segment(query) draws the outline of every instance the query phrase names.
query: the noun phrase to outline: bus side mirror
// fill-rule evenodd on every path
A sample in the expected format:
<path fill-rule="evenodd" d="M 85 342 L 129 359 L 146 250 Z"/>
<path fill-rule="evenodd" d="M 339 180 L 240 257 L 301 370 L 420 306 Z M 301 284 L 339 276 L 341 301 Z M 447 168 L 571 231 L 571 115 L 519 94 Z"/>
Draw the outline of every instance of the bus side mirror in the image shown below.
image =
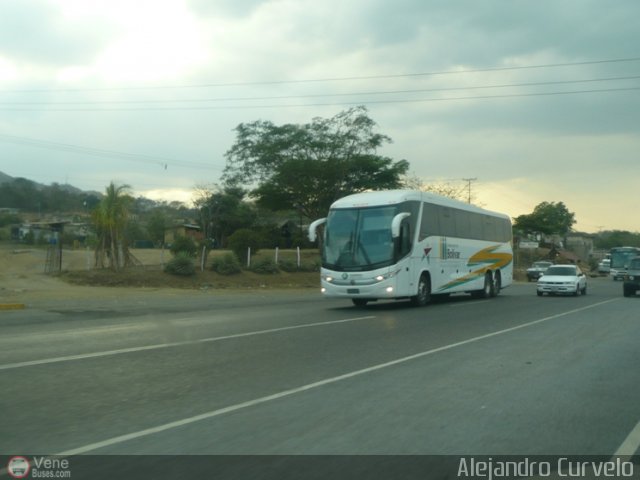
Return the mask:
<path fill-rule="evenodd" d="M 316 220 L 309 225 L 308 232 L 308 237 L 311 242 L 315 241 L 317 237 L 317 229 L 318 227 L 326 222 L 326 218 L 322 218 Z"/>
<path fill-rule="evenodd" d="M 396 215 L 393 219 L 391 224 L 391 228 L 392 238 L 398 238 L 400 235 L 400 226 L 403 219 L 410 216 L 411 214 L 407 212 L 403 212 L 405 213 L 400 213 Z"/>

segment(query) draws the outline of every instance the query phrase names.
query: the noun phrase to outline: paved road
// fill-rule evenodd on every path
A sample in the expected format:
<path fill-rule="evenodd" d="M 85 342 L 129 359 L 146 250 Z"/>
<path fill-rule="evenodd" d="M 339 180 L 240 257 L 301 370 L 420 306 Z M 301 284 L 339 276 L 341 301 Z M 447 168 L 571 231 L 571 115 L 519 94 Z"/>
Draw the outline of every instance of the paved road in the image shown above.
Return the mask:
<path fill-rule="evenodd" d="M 168 299 L 105 306 L 69 305 L 38 311 L 0 313 L 0 411 L 2 415 L 0 454 L 227 454 L 320 455 L 331 454 L 530 455 L 633 455 L 640 441 L 640 297 L 623 299 L 620 283 L 594 278 L 585 297 L 536 297 L 533 284 L 516 284 L 491 301 L 459 296 L 418 309 L 401 302 L 381 303 L 360 310 L 343 301 L 328 301 L 311 292 L 200 297 L 183 301 Z"/>

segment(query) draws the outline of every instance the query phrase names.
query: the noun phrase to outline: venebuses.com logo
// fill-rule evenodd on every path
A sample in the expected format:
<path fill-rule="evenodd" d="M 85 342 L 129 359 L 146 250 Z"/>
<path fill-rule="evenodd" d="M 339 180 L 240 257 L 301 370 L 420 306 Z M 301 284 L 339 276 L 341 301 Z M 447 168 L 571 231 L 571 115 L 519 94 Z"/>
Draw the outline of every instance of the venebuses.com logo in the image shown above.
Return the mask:
<path fill-rule="evenodd" d="M 28 477 L 33 478 L 71 478 L 70 463 L 69 459 L 65 458 L 47 457 L 43 456 L 37 457 L 32 457 L 30 461 L 26 456 L 12 456 L 9 460 L 5 471 L 13 478 L 18 479 L 23 479 Z"/>

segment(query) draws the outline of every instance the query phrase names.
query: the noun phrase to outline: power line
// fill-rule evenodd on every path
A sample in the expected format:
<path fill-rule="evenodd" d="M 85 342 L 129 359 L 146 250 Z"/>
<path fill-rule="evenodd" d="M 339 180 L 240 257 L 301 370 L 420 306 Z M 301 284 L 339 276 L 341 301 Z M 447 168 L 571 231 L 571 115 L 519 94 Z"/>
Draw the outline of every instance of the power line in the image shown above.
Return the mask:
<path fill-rule="evenodd" d="M 110 105 L 133 104 L 159 104 L 237 101 L 280 100 L 291 99 L 345 97 L 373 95 L 386 95 L 456 91 L 524 87 L 554 85 L 565 85 L 570 84 L 633 80 L 640 79 L 640 75 L 633 75 L 629 76 L 609 77 L 574 80 L 565 80 L 515 83 L 438 88 L 373 91 L 342 93 L 309 94 L 299 95 L 239 97 L 195 98 L 168 100 L 114 100 L 102 101 L 98 100 L 92 101 L 56 101 L 52 102 L 40 101 L 22 101 L 0 102 L 0 105 Z"/>
<path fill-rule="evenodd" d="M 156 164 L 166 169 L 168 165 L 177 166 L 188 168 L 212 169 L 221 171 L 223 169 L 217 166 L 198 162 L 183 161 L 165 157 L 156 156 L 141 154 L 135 154 L 69 144 L 3 134 L 0 134 L 0 142 L 11 143 L 26 146 L 53 150 L 66 151 L 79 154 L 101 157 L 112 158 L 142 163 Z"/>
<path fill-rule="evenodd" d="M 29 173 L 12 173 L 11 175 L 14 179 L 18 178 L 33 179 L 43 179 L 49 181 L 49 185 L 56 183 L 63 185 L 71 185 L 86 191 L 89 189 L 101 190 L 105 185 L 104 179 L 106 175 L 95 175 L 89 178 L 85 175 L 69 176 L 65 175 L 65 180 L 56 181 L 55 176 Z M 133 191 L 142 190 L 142 186 L 146 190 L 150 189 L 165 190 L 188 190 L 193 187 L 179 186 L 175 183 L 141 183 L 136 180 L 132 186 Z M 83 187 L 78 187 L 81 183 Z"/>
<path fill-rule="evenodd" d="M 283 108 L 318 107 L 387 104 L 398 104 L 476 100 L 518 98 L 567 95 L 622 92 L 640 90 L 640 86 L 636 87 L 608 88 L 598 89 L 544 92 L 471 96 L 436 98 L 410 99 L 368 100 L 363 100 L 355 102 L 346 102 L 291 104 L 243 105 L 211 106 L 154 107 L 120 108 L 58 108 L 46 109 L 47 112 L 95 112 L 144 111 L 196 111 L 219 110 L 237 110 Z M 23 108 L 2 108 L 3 111 L 39 112 L 43 109 Z"/>
<path fill-rule="evenodd" d="M 491 67 L 475 69 L 464 69 L 428 72 L 396 74 L 336 77 L 332 77 L 309 79 L 275 80 L 244 82 L 229 82 L 196 84 L 126 87 L 65 88 L 28 89 L 8 90 L 0 90 L 0 93 L 26 93 L 49 92 L 71 92 L 155 90 L 203 88 L 236 87 L 266 85 L 300 84 L 309 83 L 336 82 L 370 80 L 402 78 L 408 78 L 445 75 L 456 75 L 470 73 L 478 73 L 546 68 L 568 67 L 603 64 L 622 63 L 640 61 L 640 57 L 631 57 L 627 58 L 605 59 L 586 61 L 512 66 L 502 67 Z"/>

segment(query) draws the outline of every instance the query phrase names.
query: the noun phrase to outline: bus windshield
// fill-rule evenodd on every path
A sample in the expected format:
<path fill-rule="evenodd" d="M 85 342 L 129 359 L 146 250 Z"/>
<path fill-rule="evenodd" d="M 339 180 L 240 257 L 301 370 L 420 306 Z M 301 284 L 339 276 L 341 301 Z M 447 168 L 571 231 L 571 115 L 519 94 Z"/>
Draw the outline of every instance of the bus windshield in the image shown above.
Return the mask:
<path fill-rule="evenodd" d="M 630 247 L 622 247 L 618 248 L 613 248 L 611 251 L 611 268 L 627 268 L 630 261 L 633 257 L 640 255 L 640 248 Z"/>
<path fill-rule="evenodd" d="M 398 205 L 381 207 L 336 209 L 330 211 L 327 219 L 323 249 L 323 263 L 326 267 L 341 271 L 348 270 L 352 271 L 373 269 L 391 265 L 394 260 L 391 230 L 391 223 L 398 210 Z"/>

